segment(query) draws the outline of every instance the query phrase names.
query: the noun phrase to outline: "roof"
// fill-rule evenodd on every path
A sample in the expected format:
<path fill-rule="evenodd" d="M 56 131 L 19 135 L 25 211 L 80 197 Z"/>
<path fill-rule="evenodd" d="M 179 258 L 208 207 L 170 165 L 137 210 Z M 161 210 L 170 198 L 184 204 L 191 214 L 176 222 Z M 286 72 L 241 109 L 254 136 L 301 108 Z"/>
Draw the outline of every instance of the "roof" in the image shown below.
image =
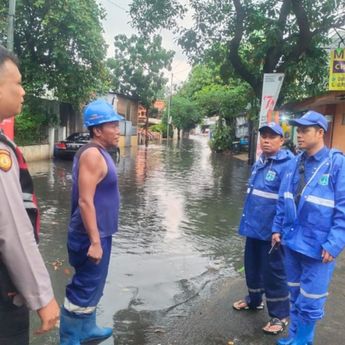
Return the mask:
<path fill-rule="evenodd" d="M 293 112 L 296 111 L 300 111 L 308 109 L 311 107 L 316 107 L 325 105 L 330 104 L 337 104 L 345 102 L 345 90 L 343 91 L 329 91 L 322 94 L 318 96 L 311 97 L 295 102 L 287 103 L 280 107 L 278 111 L 289 111 Z"/>

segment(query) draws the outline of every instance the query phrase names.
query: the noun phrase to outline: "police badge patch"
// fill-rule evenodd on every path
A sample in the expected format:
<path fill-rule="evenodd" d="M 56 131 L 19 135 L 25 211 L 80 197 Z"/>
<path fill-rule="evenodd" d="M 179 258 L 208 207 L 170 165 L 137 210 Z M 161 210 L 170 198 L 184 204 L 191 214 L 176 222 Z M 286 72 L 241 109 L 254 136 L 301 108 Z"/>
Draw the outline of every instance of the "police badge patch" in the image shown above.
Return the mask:
<path fill-rule="evenodd" d="M 6 172 L 10 170 L 12 166 L 12 159 L 9 151 L 2 149 L 0 149 L 0 170 Z"/>

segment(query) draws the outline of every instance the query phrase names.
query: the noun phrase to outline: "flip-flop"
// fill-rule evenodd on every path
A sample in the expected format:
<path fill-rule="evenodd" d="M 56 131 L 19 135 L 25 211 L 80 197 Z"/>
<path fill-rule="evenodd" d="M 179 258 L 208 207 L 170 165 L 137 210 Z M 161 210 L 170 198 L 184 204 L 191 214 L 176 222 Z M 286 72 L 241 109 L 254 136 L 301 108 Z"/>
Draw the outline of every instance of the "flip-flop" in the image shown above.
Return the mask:
<path fill-rule="evenodd" d="M 265 327 L 268 325 L 269 329 L 272 326 L 279 326 L 279 328 L 277 330 L 271 331 L 264 329 L 264 328 L 262 329 L 264 333 L 268 334 L 275 335 L 282 333 L 284 331 L 288 324 L 288 321 L 283 319 L 284 320 L 281 320 L 277 318 L 273 318 L 270 320 L 269 321 L 267 325 L 266 323 Z"/>
<path fill-rule="evenodd" d="M 233 308 L 234 309 L 238 311 L 247 310 L 260 310 L 264 309 L 264 305 L 263 302 L 257 306 L 253 308 L 250 307 L 245 300 L 239 300 L 235 302 L 234 302 L 232 306 Z"/>

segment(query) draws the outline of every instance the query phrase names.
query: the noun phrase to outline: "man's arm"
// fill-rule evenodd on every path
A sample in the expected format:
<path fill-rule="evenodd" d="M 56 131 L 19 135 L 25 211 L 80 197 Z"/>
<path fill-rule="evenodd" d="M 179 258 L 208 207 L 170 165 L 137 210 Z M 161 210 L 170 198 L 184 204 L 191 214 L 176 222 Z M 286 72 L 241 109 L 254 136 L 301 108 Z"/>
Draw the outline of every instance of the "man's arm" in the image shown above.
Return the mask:
<path fill-rule="evenodd" d="M 83 223 L 89 237 L 91 244 L 88 251 L 88 256 L 97 263 L 99 263 L 102 257 L 103 253 L 100 242 L 100 238 L 97 223 L 97 217 L 94 202 L 94 198 L 97 185 L 105 176 L 107 173 L 107 166 L 103 157 L 97 148 L 92 147 L 83 152 L 79 160 L 78 186 L 79 188 L 79 206 Z"/>
<path fill-rule="evenodd" d="M 287 180 L 285 176 L 281 179 L 281 182 L 279 190 L 279 194 L 276 209 L 276 213 L 273 221 L 272 230 L 272 235 L 277 234 L 277 236 L 274 236 L 276 242 L 280 242 L 280 237 L 282 232 L 285 209 L 284 192 L 285 192 L 287 188 L 286 181 Z"/>
<path fill-rule="evenodd" d="M 332 177 L 333 179 L 334 192 L 335 196 L 334 204 L 333 224 L 331 228 L 326 242 L 322 245 L 323 249 L 322 255 L 323 261 L 326 263 L 331 261 L 338 256 L 345 246 L 345 156 L 338 154 L 332 164 L 337 167 L 336 171 Z M 328 183 L 332 183 L 331 181 Z"/>
<path fill-rule="evenodd" d="M 0 199 L 1 203 L 0 214 L 0 249 L 1 259 L 9 273 L 12 281 L 18 291 L 23 298 L 27 306 L 32 310 L 37 310 L 42 322 L 40 333 L 44 332 L 52 328 L 58 319 L 59 309 L 54 297 L 49 275 L 35 241 L 32 226 L 23 204 L 21 188 L 19 182 L 19 168 L 15 157 L 10 148 L 8 151 L 11 156 L 12 164 L 11 168 L 7 171 L 0 169 Z M 1 146 L 2 149 L 9 149 L 5 146 Z"/>
<path fill-rule="evenodd" d="M 280 171 L 279 175 L 280 183 L 278 195 L 278 199 L 277 203 L 275 216 L 273 221 L 272 230 L 272 246 L 276 245 L 280 245 L 284 214 L 285 203 L 284 198 L 284 193 L 287 189 L 287 185 L 286 183 L 287 179 L 286 176 L 287 172 L 292 163 L 291 162 L 292 156 L 284 165 L 284 166 Z"/>

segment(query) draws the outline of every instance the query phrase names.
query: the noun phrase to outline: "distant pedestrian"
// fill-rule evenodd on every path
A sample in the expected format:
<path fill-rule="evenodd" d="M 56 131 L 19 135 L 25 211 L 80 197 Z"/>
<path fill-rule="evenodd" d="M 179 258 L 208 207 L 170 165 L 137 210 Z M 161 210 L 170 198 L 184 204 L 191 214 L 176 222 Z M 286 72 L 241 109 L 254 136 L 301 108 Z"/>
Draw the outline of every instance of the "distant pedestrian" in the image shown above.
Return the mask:
<path fill-rule="evenodd" d="M 289 163 L 281 188 L 277 211 L 273 226 L 272 245 L 280 244 L 281 239 L 286 253 L 286 270 L 291 299 L 289 337 L 278 341 L 278 345 L 309 345 L 313 343 L 316 322 L 323 318 L 325 304 L 331 279 L 335 265 L 335 259 L 345 247 L 345 158 L 340 151 L 327 148 L 324 142 L 324 135 L 328 128 L 327 120 L 323 115 L 314 111 L 309 111 L 300 118 L 290 121 L 291 125 L 297 126 L 297 138 L 299 149 L 304 151 Z"/>
<path fill-rule="evenodd" d="M 246 237 L 244 263 L 248 294 L 245 298 L 234 303 L 233 308 L 238 311 L 247 310 L 260 310 L 264 309 L 263 298 L 265 293 L 268 312 L 271 319 L 262 330 L 268 334 L 277 334 L 283 331 L 288 322 L 289 310 L 289 296 L 283 261 L 283 253 L 282 248 L 278 247 L 271 248 L 272 225 L 275 214 L 278 197 L 278 193 L 287 165 L 294 155 L 288 150 L 281 148 L 284 141 L 282 128 L 273 122 L 259 128 L 262 154 L 254 165 L 249 179 L 246 199 L 239 229 L 239 233 Z"/>
<path fill-rule="evenodd" d="M 0 345 L 29 345 L 29 310 L 36 310 L 41 321 L 41 327 L 35 332 L 39 334 L 49 331 L 55 326 L 59 317 L 59 308 L 54 296 L 49 275 L 37 246 L 39 231 L 39 214 L 35 195 L 33 189 L 33 183 L 23 156 L 18 147 L 0 130 Z M 2 46 L 0 44 L 0 122 L 21 112 L 25 92 L 21 84 L 21 75 L 19 71 L 17 58 Z"/>
<path fill-rule="evenodd" d="M 118 145 L 120 133 L 119 122 L 124 119 L 114 111 L 111 105 L 102 100 L 97 100 L 87 105 L 84 110 L 84 124 L 90 130 L 91 142 L 85 145 L 76 153 L 73 164 L 73 178 L 71 219 L 69 224 L 67 244 L 70 264 L 74 267 L 75 273 L 67 287 L 64 305 L 61 310 L 60 339 L 60 345 L 78 345 L 83 342 L 108 338 L 112 335 L 112 328 L 103 328 L 96 325 L 96 308 L 103 294 L 109 265 L 112 241 L 112 236 L 118 229 L 118 218 L 120 202 L 117 175 L 114 161 L 106 149 L 112 149 Z"/>

